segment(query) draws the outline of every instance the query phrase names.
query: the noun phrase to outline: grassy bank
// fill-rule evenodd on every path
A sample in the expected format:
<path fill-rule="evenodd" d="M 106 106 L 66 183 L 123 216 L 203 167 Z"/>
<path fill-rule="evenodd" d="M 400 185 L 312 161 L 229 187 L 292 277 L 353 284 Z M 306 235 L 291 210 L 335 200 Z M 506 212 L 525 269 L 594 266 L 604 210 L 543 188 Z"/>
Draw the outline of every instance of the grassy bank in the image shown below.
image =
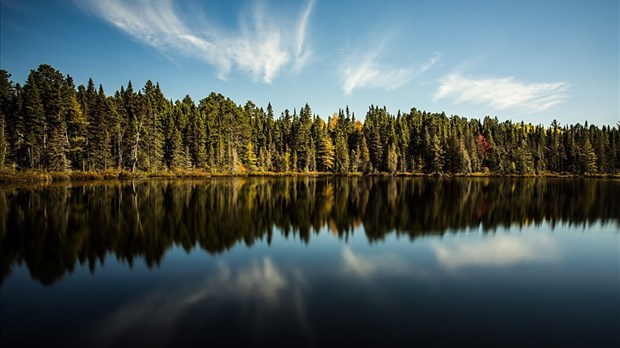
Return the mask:
<path fill-rule="evenodd" d="M 323 172 L 258 172 L 238 174 L 218 172 L 213 172 L 197 169 L 180 169 L 152 172 L 134 172 L 113 169 L 102 171 L 78 171 L 54 172 L 33 170 L 17 171 L 3 168 L 0 172 L 0 183 L 36 183 L 82 181 L 120 180 L 154 178 L 200 178 L 223 177 L 312 177 L 335 176 L 357 177 L 368 176 L 380 176 L 387 177 L 392 175 L 388 173 L 376 173 L 365 175 L 361 173 L 352 173 L 338 174 Z M 581 175 L 558 173 L 548 173 L 532 175 L 505 175 L 494 173 L 448 174 L 436 174 L 414 173 L 396 173 L 395 176 L 408 177 L 524 177 L 544 177 L 563 178 L 580 177 L 603 178 L 613 178 L 620 179 L 620 173 L 612 174 L 605 174 Z"/>

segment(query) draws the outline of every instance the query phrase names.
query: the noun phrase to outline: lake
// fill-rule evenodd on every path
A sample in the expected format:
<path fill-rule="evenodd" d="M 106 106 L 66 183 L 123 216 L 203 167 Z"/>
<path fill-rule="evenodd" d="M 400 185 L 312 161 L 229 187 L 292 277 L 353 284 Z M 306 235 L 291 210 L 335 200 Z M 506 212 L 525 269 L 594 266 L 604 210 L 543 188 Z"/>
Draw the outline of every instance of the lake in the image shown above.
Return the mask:
<path fill-rule="evenodd" d="M 140 346 L 353 346 L 620 346 L 620 180 L 583 179 L 409 178 L 319 178 L 216 178 L 204 180 L 156 180 L 0 187 L 1 299 L 1 343 L 3 347 L 46 346 L 101 347 Z"/>

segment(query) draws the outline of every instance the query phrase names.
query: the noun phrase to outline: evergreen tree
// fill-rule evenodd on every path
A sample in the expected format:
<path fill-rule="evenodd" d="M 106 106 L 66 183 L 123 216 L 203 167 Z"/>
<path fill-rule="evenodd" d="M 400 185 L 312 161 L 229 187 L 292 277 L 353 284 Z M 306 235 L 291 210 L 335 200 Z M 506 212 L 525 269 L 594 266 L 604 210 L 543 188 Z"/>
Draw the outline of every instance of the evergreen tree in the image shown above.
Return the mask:
<path fill-rule="evenodd" d="M 597 157 L 595 153 L 594 149 L 588 137 L 584 137 L 583 145 L 579 152 L 579 164 L 582 174 L 595 174 L 597 171 Z"/>
<path fill-rule="evenodd" d="M 187 132 L 189 151 L 193 166 L 199 168 L 206 168 L 206 159 L 207 155 L 206 150 L 206 124 L 204 116 L 195 106 L 193 100 L 188 96 L 186 96 L 181 104 L 176 107 L 180 107 L 187 116 L 188 122 L 188 132 Z"/>
<path fill-rule="evenodd" d="M 437 174 L 443 172 L 443 150 L 438 136 L 435 132 L 432 137 L 429 149 L 430 155 L 430 163 L 429 172 Z"/>
<path fill-rule="evenodd" d="M 36 168 L 43 169 L 44 157 L 47 147 L 47 123 L 43 106 L 39 92 L 38 86 L 33 73 L 31 73 L 28 78 L 24 87 L 24 99 L 25 137 L 25 143 L 27 150 L 29 168 Z"/>
<path fill-rule="evenodd" d="M 85 170 L 86 166 L 85 156 L 88 132 L 88 123 L 85 118 L 77 98 L 72 78 L 68 76 L 67 79 L 67 96 L 66 96 L 68 103 L 65 117 L 67 125 L 67 129 L 69 146 L 69 159 L 74 169 L 81 170 Z"/>
<path fill-rule="evenodd" d="M 348 173 L 350 164 L 347 143 L 344 136 L 341 132 L 337 132 L 336 139 L 334 158 L 335 171 L 339 173 Z"/>
<path fill-rule="evenodd" d="M 245 157 L 244 162 L 247 169 L 250 173 L 258 171 L 257 170 L 257 157 L 254 151 L 254 146 L 252 142 L 250 142 L 252 141 L 248 142 L 246 146 Z"/>
<path fill-rule="evenodd" d="M 8 122 L 11 121 L 10 117 L 11 109 L 14 97 L 14 91 L 12 83 L 10 80 L 10 74 L 4 70 L 0 70 L 0 168 L 5 166 L 6 161 L 11 151 L 9 147 L 10 143 L 10 131 Z"/>
<path fill-rule="evenodd" d="M 146 165 L 149 171 L 156 171 L 160 169 L 164 163 L 164 156 L 163 152 L 164 140 L 164 120 L 167 102 L 160 89 L 159 84 L 155 85 L 148 79 L 143 90 L 143 96 L 146 108 L 144 116 L 144 134 Z"/>
<path fill-rule="evenodd" d="M 360 150 L 360 166 L 361 170 L 364 174 L 368 174 L 372 171 L 372 167 L 370 158 L 369 149 L 368 149 L 365 136 L 363 136 L 361 141 Z"/>
<path fill-rule="evenodd" d="M 335 160 L 335 146 L 334 146 L 331 138 L 324 128 L 321 134 L 321 143 L 319 149 L 320 166 L 319 170 L 327 172 L 334 170 Z"/>
<path fill-rule="evenodd" d="M 111 155 L 107 121 L 109 110 L 105 94 L 101 85 L 100 84 L 99 90 L 94 107 L 91 111 L 91 118 L 89 124 L 89 132 L 90 136 L 88 141 L 89 145 L 89 168 L 92 170 L 106 170 L 111 163 Z"/>
<path fill-rule="evenodd" d="M 387 157 L 387 171 L 391 174 L 395 174 L 397 170 L 398 162 L 398 157 L 396 149 L 396 145 L 395 143 L 391 143 L 388 148 Z"/>

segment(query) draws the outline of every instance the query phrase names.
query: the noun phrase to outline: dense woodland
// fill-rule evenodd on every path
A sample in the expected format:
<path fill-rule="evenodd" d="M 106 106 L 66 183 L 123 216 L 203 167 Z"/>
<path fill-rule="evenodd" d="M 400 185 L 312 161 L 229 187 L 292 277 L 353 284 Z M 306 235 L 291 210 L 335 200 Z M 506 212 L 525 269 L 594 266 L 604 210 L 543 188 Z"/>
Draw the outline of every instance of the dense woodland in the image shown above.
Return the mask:
<path fill-rule="evenodd" d="M 270 104 L 264 109 L 249 101 L 242 106 L 219 94 L 213 93 L 196 103 L 188 96 L 181 101 L 167 100 L 158 85 L 148 81 L 142 89 L 135 90 L 131 83 L 110 95 L 92 81 L 76 87 L 72 78 L 48 65 L 42 65 L 30 73 L 24 85 L 12 82 L 8 72 L 0 70 L 0 166 L 22 170 L 32 169 L 58 172 L 119 170 L 151 173 L 184 169 L 195 169 L 210 173 L 246 174 L 275 172 L 390 173 L 458 174 L 487 173 L 503 175 L 592 174 L 616 174 L 620 172 L 620 126 L 572 125 L 563 125 L 555 121 L 548 125 L 535 125 L 503 121 L 489 117 L 479 120 L 422 111 L 413 108 L 408 112 L 389 113 L 385 107 L 370 106 L 362 123 L 346 108 L 325 119 L 313 114 L 308 103 L 299 109 L 285 110 L 277 118 Z"/>

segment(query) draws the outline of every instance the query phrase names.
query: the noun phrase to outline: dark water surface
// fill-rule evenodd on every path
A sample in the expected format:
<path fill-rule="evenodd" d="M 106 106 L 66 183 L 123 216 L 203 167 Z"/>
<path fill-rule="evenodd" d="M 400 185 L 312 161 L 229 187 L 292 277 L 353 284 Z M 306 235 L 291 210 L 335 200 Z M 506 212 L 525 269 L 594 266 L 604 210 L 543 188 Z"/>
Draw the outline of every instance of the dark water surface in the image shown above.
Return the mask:
<path fill-rule="evenodd" d="M 462 346 L 620 346 L 620 181 L 559 179 L 281 178 L 226 178 L 196 181 L 142 181 L 0 188 L 1 304 L 1 347 L 52 346 L 100 347 L 219 346 Z"/>

